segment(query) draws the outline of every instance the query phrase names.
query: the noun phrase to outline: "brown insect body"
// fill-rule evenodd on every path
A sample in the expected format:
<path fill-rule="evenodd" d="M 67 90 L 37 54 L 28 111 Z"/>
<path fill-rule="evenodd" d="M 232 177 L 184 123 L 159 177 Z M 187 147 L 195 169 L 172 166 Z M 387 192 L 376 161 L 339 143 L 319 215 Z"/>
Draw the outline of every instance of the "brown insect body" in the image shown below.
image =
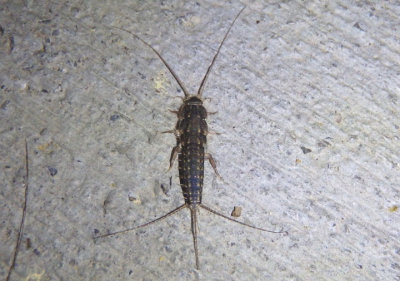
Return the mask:
<path fill-rule="evenodd" d="M 196 95 L 189 95 L 189 94 L 182 82 L 156 49 L 139 37 L 127 30 L 120 28 L 114 27 L 129 33 L 153 50 L 170 72 L 184 93 L 185 97 L 178 111 L 171 111 L 177 114 L 178 120 L 175 129 L 163 132 L 166 133 L 174 133 L 176 137 L 177 142 L 176 146 L 172 149 L 170 160 L 170 170 L 174 162 L 178 156 L 179 175 L 181 187 L 185 203 L 166 214 L 156 219 L 141 225 L 120 231 L 106 234 L 94 237 L 96 239 L 122 233 L 141 228 L 162 220 L 180 211 L 185 208 L 189 208 L 191 215 L 191 231 L 192 231 L 196 263 L 196 268 L 199 269 L 199 263 L 197 241 L 198 222 L 197 217 L 198 209 L 201 208 L 216 215 L 245 226 L 267 232 L 276 233 L 282 233 L 282 231 L 272 231 L 256 227 L 236 220 L 222 214 L 206 206 L 202 202 L 202 196 L 204 172 L 204 160 L 208 159 L 218 177 L 221 178 L 216 168 L 215 162 L 211 154 L 205 152 L 205 147 L 207 140 L 208 128 L 206 120 L 207 116 L 207 111 L 203 105 L 202 94 L 205 84 L 211 69 L 230 30 L 244 8 L 237 15 L 231 24 L 222 41 L 201 83 L 198 91 Z"/>
<path fill-rule="evenodd" d="M 189 207 L 191 214 L 191 225 L 193 237 L 196 260 L 196 267 L 199 268 L 198 252 L 197 247 L 197 215 L 198 205 L 201 205 L 202 197 L 204 170 L 205 146 L 206 145 L 208 128 L 206 123 L 207 113 L 200 98 L 196 96 L 191 96 L 184 100 L 183 104 L 180 108 L 178 114 L 178 120 L 176 128 L 177 144 L 179 155 L 178 154 L 180 184 L 186 205 Z"/>
<path fill-rule="evenodd" d="M 202 100 L 195 96 L 193 96 L 185 100 L 178 113 L 178 120 L 176 128 L 177 133 L 177 145 L 179 149 L 178 159 L 179 163 L 179 173 L 180 183 L 185 201 L 186 204 L 195 206 L 197 204 L 201 204 L 204 173 L 204 165 L 205 149 L 207 130 L 207 125 L 206 120 L 207 114 L 206 110 L 202 104 Z"/>

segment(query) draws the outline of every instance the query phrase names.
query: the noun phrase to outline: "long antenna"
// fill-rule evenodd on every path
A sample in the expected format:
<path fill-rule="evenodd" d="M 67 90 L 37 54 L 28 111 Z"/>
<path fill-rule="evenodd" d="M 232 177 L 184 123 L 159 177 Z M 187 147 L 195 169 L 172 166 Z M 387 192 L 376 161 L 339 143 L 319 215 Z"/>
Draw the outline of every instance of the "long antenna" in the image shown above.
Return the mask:
<path fill-rule="evenodd" d="M 22 239 L 23 232 L 26 214 L 27 206 L 28 195 L 29 179 L 29 171 L 28 150 L 28 145 L 26 139 L 25 140 L 25 173 L 26 171 L 25 178 L 25 183 L 24 202 L 21 221 L 17 238 L 16 247 L 15 245 L 14 253 L 11 265 L 10 265 L 7 276 L 5 280 L 7 281 L 10 280 L 11 275 L 16 263 L 17 256 L 19 251 Z"/>
<path fill-rule="evenodd" d="M 170 72 L 183 91 L 185 96 L 186 97 L 190 96 L 188 91 L 185 87 L 183 83 L 179 78 L 177 75 L 162 56 L 161 55 L 155 48 L 137 35 L 123 28 L 118 27 L 114 26 L 110 26 L 112 27 L 126 32 L 130 34 L 134 37 L 139 40 L 144 44 L 153 50 L 153 51 L 160 59 Z"/>
<path fill-rule="evenodd" d="M 209 67 L 208 68 L 206 73 L 201 83 L 197 93 L 197 96 L 200 97 L 202 96 L 202 93 L 209 74 L 216 60 L 216 59 L 220 52 L 220 50 L 228 35 L 232 27 L 240 15 L 246 7 L 245 7 L 240 10 L 240 11 L 236 16 L 231 24 L 219 46 L 217 51 Z"/>

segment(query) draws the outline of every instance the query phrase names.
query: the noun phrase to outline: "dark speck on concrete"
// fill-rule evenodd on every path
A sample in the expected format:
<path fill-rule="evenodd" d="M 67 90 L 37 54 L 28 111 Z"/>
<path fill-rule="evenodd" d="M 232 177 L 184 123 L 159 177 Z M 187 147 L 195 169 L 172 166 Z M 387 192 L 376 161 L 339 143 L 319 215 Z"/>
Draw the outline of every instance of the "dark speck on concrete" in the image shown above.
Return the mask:
<path fill-rule="evenodd" d="M 48 169 L 50 173 L 51 176 L 55 176 L 57 173 L 58 172 L 56 168 L 52 167 L 48 167 Z"/>
<path fill-rule="evenodd" d="M 7 100 L 5 101 L 1 104 L 1 108 L 2 110 L 6 110 L 8 105 L 10 102 L 11 101 Z"/>
<path fill-rule="evenodd" d="M 312 152 L 312 150 L 303 146 L 301 146 L 301 149 L 305 155 L 306 154 Z"/>
<path fill-rule="evenodd" d="M 111 116 L 110 119 L 111 121 L 115 121 L 119 119 L 120 117 L 120 115 L 116 114 L 115 114 Z"/>

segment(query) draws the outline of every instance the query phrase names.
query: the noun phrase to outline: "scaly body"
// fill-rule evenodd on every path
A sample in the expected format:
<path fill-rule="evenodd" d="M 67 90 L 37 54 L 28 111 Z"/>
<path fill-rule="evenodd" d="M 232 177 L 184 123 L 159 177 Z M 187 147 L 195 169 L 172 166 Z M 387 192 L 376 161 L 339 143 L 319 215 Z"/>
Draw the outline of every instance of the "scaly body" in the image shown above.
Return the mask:
<path fill-rule="evenodd" d="M 176 213 L 185 208 L 189 208 L 191 215 L 191 227 L 195 252 L 196 268 L 199 269 L 199 262 L 197 240 L 197 213 L 199 208 L 204 209 L 214 214 L 229 220 L 243 225 L 249 227 L 263 231 L 275 233 L 282 233 L 282 231 L 272 231 L 256 227 L 236 220 L 222 214 L 206 206 L 202 202 L 202 196 L 204 172 L 204 160 L 208 159 L 218 177 L 220 177 L 217 171 L 214 159 L 211 154 L 205 152 L 205 147 L 207 140 L 208 129 L 206 121 L 207 115 L 207 111 L 203 105 L 202 94 L 205 84 L 211 69 L 230 30 L 244 8 L 237 15 L 233 21 L 220 44 L 218 49 L 201 83 L 198 91 L 196 95 L 189 95 L 189 94 L 182 82 L 156 49 L 136 35 L 122 28 L 117 28 L 129 33 L 153 50 L 170 72 L 184 93 L 185 97 L 178 111 L 172 111 L 178 115 L 178 120 L 175 129 L 164 132 L 167 133 L 174 133 L 176 137 L 177 142 L 176 146 L 172 149 L 170 160 L 170 168 L 172 167 L 175 160 L 178 156 L 180 183 L 185 203 L 177 208 L 158 218 L 147 223 L 131 228 L 98 236 L 94 238 L 104 237 L 142 228 L 154 223 L 162 220 Z"/>
<path fill-rule="evenodd" d="M 179 163 L 179 173 L 180 183 L 184 198 L 186 204 L 194 206 L 201 203 L 202 195 L 204 172 L 205 144 L 206 144 L 207 126 L 206 120 L 207 114 L 206 109 L 204 108 L 200 99 L 194 96 L 185 101 L 179 111 L 178 116 L 179 119 L 176 126 L 177 134 L 177 145 L 179 149 L 178 159 Z"/>
<path fill-rule="evenodd" d="M 177 146 L 173 150 L 171 157 L 171 161 L 170 165 L 172 166 L 174 158 L 174 152 L 178 151 L 179 173 L 180 183 L 185 203 L 189 207 L 191 214 L 191 224 L 196 260 L 196 267 L 199 268 L 197 240 L 197 208 L 202 204 L 202 196 L 204 172 L 204 165 L 206 138 L 208 132 L 206 120 L 207 116 L 207 112 L 203 105 L 202 100 L 195 95 L 184 100 L 183 104 L 178 111 L 178 121 L 176 127 Z"/>

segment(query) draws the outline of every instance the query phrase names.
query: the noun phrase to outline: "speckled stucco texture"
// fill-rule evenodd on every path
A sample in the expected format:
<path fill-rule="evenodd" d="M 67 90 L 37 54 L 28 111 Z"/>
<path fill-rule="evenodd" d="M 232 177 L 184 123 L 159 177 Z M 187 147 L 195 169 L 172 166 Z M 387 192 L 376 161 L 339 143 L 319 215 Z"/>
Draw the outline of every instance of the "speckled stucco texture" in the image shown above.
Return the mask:
<path fill-rule="evenodd" d="M 27 213 L 21 247 L 11 280 L 358 280 L 400 280 L 400 193 L 399 119 L 400 75 L 400 4 L 395 1 L 197 1 L 3 1 L 0 10 L 0 106 L 0 278 L 4 280 L 12 258 L 24 201 L 24 139 L 28 141 L 30 174 Z M 228 216 L 235 205 L 242 208 L 241 221 L 274 230 L 285 229 L 289 235 L 271 234 L 245 228 L 202 211 L 199 216 L 199 248 L 201 271 L 195 270 L 189 212 L 185 211 L 151 227 L 94 242 L 93 234 L 119 230 L 149 221 L 183 204 L 176 165 L 167 173 L 170 152 L 176 141 L 173 135 L 160 133 L 174 127 L 177 117 L 168 111 L 179 107 L 183 95 L 174 79 L 153 51 L 129 34 L 112 27 L 124 28 L 140 36 L 160 52 L 191 93 L 195 93 L 230 23 L 243 6 L 247 7 L 236 23 L 223 47 L 205 87 L 205 105 L 210 112 L 218 112 L 208 118 L 209 127 L 221 135 L 209 135 L 207 150 L 213 154 L 224 181 L 219 180 L 206 162 L 203 202 Z"/>

